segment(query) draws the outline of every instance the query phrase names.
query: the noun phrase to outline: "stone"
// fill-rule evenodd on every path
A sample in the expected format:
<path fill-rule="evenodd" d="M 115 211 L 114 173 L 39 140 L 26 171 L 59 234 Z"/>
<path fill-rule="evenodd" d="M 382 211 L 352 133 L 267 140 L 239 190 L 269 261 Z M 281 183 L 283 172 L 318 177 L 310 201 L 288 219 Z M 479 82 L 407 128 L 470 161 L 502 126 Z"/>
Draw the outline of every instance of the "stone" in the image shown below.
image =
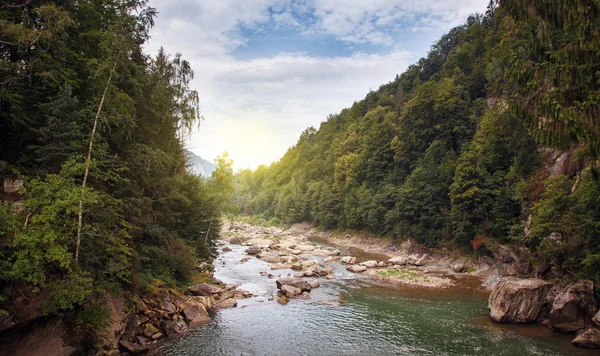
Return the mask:
<path fill-rule="evenodd" d="M 378 267 L 386 267 L 387 265 L 385 262 L 381 261 L 378 262 Z"/>
<path fill-rule="evenodd" d="M 314 280 L 310 282 L 309 283 L 309 284 L 312 290 L 313 289 L 320 287 L 320 282 L 318 280 Z"/>
<path fill-rule="evenodd" d="M 299 278 L 284 276 L 276 280 L 277 289 L 278 287 L 280 290 L 283 285 L 287 285 L 295 287 L 300 289 L 304 291 L 310 291 L 311 289 L 310 285 L 306 281 Z"/>
<path fill-rule="evenodd" d="M 407 261 L 405 257 L 400 256 L 396 256 L 391 258 L 388 260 L 388 263 L 394 265 L 398 265 L 402 266 L 407 264 Z"/>
<path fill-rule="evenodd" d="M 183 313 L 188 322 L 189 326 L 198 326 L 208 324 L 212 321 L 211 320 L 205 308 L 202 304 L 190 304 L 184 308 Z"/>
<path fill-rule="evenodd" d="M 249 258 L 248 257 L 244 257 L 239 261 L 242 263 L 249 261 Z"/>
<path fill-rule="evenodd" d="M 130 342 L 126 340 L 119 340 L 119 345 L 128 352 L 132 354 L 137 354 L 142 353 L 148 351 L 149 347 L 148 346 Z"/>
<path fill-rule="evenodd" d="M 457 262 L 452 266 L 452 270 L 456 273 L 463 273 L 467 271 L 467 268 L 464 262 Z"/>
<path fill-rule="evenodd" d="M 302 270 L 302 264 L 298 262 L 294 263 L 293 263 L 291 267 L 292 270 L 298 270 L 296 271 Z"/>
<path fill-rule="evenodd" d="M 193 295 L 205 296 L 209 296 L 221 292 L 221 288 L 203 283 L 202 283 L 192 286 L 188 287 L 188 292 Z"/>
<path fill-rule="evenodd" d="M 289 299 L 285 296 L 280 296 L 277 301 L 280 304 L 284 305 L 289 303 Z"/>
<path fill-rule="evenodd" d="M 328 256 L 330 257 L 325 258 L 323 262 L 328 263 L 334 262 L 337 261 L 337 258 L 333 256 Z"/>
<path fill-rule="evenodd" d="M 223 247 L 222 251 L 225 252 L 231 252 L 232 250 L 232 248 L 228 246 L 224 246 L 226 247 Z"/>
<path fill-rule="evenodd" d="M 351 265 L 347 267 L 347 270 L 351 272 L 356 273 L 364 272 L 368 269 L 367 268 L 366 266 L 355 265 Z"/>
<path fill-rule="evenodd" d="M 252 246 L 245 250 L 246 254 L 251 255 L 256 255 L 260 253 L 261 252 L 261 248 L 260 247 L 256 247 Z"/>
<path fill-rule="evenodd" d="M 368 268 L 377 268 L 378 266 L 378 262 L 374 260 L 368 260 L 370 261 L 366 261 L 359 264 L 360 266 L 364 266 Z"/>
<path fill-rule="evenodd" d="M 426 264 L 432 258 L 427 254 L 425 254 L 415 262 L 414 263 L 415 266 L 422 266 Z"/>
<path fill-rule="evenodd" d="M 493 321 L 500 323 L 531 323 L 536 321 L 541 309 L 544 304 L 546 295 L 552 284 L 539 279 L 520 279 L 512 277 L 504 277 L 499 280 L 489 298 L 488 308 L 490 317 Z"/>
<path fill-rule="evenodd" d="M 552 308 L 549 314 L 551 329 L 562 332 L 573 332 L 584 328 L 589 325 L 597 310 L 595 305 L 594 292 L 594 285 L 593 281 L 583 280 L 569 286 L 559 293 L 552 304 Z"/>
<path fill-rule="evenodd" d="M 12 180 L 10 179 L 4 179 L 3 186 L 4 193 L 10 194 L 11 193 L 17 193 L 23 186 L 23 180 L 17 179 Z"/>
<path fill-rule="evenodd" d="M 152 337 L 155 334 L 159 332 L 159 330 L 153 325 L 149 323 L 145 325 L 145 328 L 143 332 L 144 336 L 148 337 Z"/>
<path fill-rule="evenodd" d="M 164 333 L 158 332 L 154 334 L 153 334 L 151 338 L 153 340 L 158 340 L 164 337 L 166 335 L 162 334 Z"/>
<path fill-rule="evenodd" d="M 169 313 L 175 313 L 177 310 L 174 304 L 168 301 L 164 300 L 160 302 L 160 309 L 165 311 Z"/>
<path fill-rule="evenodd" d="M 282 258 L 277 255 L 265 255 L 261 256 L 256 256 L 259 258 L 264 261 L 268 263 L 278 263 L 283 262 L 283 263 L 287 262 L 287 260 L 283 260 L 282 262 Z"/>
<path fill-rule="evenodd" d="M 341 258 L 341 262 L 344 264 L 347 264 L 352 265 L 357 263 L 358 261 L 356 257 L 354 256 L 345 256 Z"/>
<path fill-rule="evenodd" d="M 187 324 L 183 321 L 165 321 L 164 324 L 164 328 L 166 332 L 167 336 L 172 337 L 178 336 L 187 331 L 188 329 Z"/>
<path fill-rule="evenodd" d="M 302 293 L 302 289 L 287 285 L 284 285 L 280 287 L 281 291 L 287 298 L 291 298 L 296 296 Z"/>
<path fill-rule="evenodd" d="M 298 245 L 296 249 L 301 251 L 304 252 L 309 252 L 315 250 L 315 247 L 311 245 Z"/>
<path fill-rule="evenodd" d="M 580 331 L 572 342 L 576 346 L 586 348 L 592 348 L 596 349 L 600 348 L 600 329 L 593 327 L 591 327 L 584 330 Z"/>
<path fill-rule="evenodd" d="M 216 303 L 216 308 L 219 309 L 232 308 L 237 306 L 237 302 L 234 298 L 230 298 L 222 301 L 217 304 Z"/>
<path fill-rule="evenodd" d="M 600 327 L 600 311 L 598 311 L 592 319 L 592 321 L 595 325 Z"/>

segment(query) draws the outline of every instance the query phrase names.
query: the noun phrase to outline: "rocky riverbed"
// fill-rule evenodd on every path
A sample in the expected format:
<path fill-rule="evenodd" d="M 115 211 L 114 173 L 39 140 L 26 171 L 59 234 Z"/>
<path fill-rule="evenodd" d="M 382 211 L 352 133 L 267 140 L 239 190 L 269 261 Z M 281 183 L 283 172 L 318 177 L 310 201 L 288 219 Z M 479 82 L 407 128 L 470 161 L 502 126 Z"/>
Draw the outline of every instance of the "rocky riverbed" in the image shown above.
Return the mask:
<path fill-rule="evenodd" d="M 188 327 L 189 331 L 177 337 L 160 339 L 150 350 L 152 355 L 233 354 L 256 355 L 318 354 L 329 355 L 447 354 L 476 355 L 484 354 L 497 355 L 532 354 L 543 355 L 590 355 L 589 351 L 571 346 L 572 337 L 535 324 L 520 326 L 493 322 L 486 315 L 490 293 L 481 283 L 486 280 L 502 281 L 502 276 L 458 257 L 440 257 L 438 252 L 418 248 L 393 251 L 382 241 L 363 242 L 364 250 L 353 244 L 336 244 L 333 239 L 302 225 L 286 230 L 234 223 L 225 225 L 219 256 L 214 262 L 214 276 L 237 290 L 246 290 L 254 296 L 237 300 L 237 307 L 222 309 L 209 308 L 210 324 Z M 432 281 L 435 276 L 442 281 Z"/>

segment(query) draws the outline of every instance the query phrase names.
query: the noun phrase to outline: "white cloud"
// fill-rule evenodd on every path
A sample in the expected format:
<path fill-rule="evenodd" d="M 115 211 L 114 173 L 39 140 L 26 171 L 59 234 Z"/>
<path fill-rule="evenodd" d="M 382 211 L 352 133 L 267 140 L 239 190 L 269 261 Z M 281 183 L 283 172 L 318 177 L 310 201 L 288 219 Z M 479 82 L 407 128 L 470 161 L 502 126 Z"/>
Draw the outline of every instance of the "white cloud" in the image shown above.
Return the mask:
<path fill-rule="evenodd" d="M 150 4 L 160 11 L 152 39 L 146 50 L 154 54 L 161 44 L 170 53 L 180 52 L 190 61 L 195 72 L 194 88 L 199 92 L 205 121 L 189 143 L 190 148 L 208 160 L 227 149 L 238 167 L 253 167 L 279 159 L 288 147 L 295 143 L 300 133 L 308 126 L 317 126 L 328 114 L 337 112 L 364 97 L 370 88 L 374 89 L 392 79 L 418 58 L 410 52 L 395 48 L 390 29 L 409 31 L 424 27 L 434 28 L 440 33 L 461 22 L 472 12 L 484 10 L 487 0 L 448 0 L 444 1 L 372 0 L 368 1 L 326 0 L 232 0 L 207 1 L 194 0 L 174 1 L 158 0 Z M 303 53 L 283 53 L 270 57 L 245 60 L 236 59 L 232 54 L 235 49 L 248 43 L 240 30 L 240 25 L 250 29 L 275 30 L 279 28 L 296 28 L 307 36 L 331 36 L 351 44 L 365 43 L 387 45 L 392 53 L 382 54 L 357 53 L 347 57 L 318 57 Z"/>

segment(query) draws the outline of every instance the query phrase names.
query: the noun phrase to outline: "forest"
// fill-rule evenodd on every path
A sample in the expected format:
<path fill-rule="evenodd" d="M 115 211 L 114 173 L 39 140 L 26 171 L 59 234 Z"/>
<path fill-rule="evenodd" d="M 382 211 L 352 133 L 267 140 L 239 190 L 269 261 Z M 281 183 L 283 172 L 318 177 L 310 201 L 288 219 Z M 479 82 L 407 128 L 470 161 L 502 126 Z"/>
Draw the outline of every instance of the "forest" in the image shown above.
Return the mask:
<path fill-rule="evenodd" d="M 490 2 L 485 14 L 472 14 L 465 24 L 452 29 L 434 44 L 428 54 L 393 80 L 337 114 L 329 115 L 319 128 L 309 127 L 278 162 L 257 169 L 239 171 L 234 178 L 234 203 L 239 213 L 266 220 L 275 225 L 306 221 L 324 229 L 357 230 L 401 240 L 411 238 L 429 247 L 453 246 L 473 255 L 486 255 L 498 245 L 506 244 L 529 249 L 532 262 L 543 270 L 551 268 L 555 277 L 564 276 L 600 280 L 600 183 L 598 176 L 600 145 L 599 92 L 600 78 L 599 7 L 592 1 L 503 0 Z"/>
<path fill-rule="evenodd" d="M 224 155 L 209 180 L 187 173 L 184 146 L 190 132 L 201 123 L 198 93 L 189 86 L 194 74 L 189 64 L 180 54 L 170 55 L 161 50 L 151 57 L 143 51 L 157 12 L 144 1 L 44 1 L 2 2 L 0 9 L 1 42 L 0 83 L 0 180 L 5 182 L 0 192 L 0 322 L 2 329 L 20 322 L 18 303 L 43 298 L 42 310 L 26 310 L 28 319 L 43 315 L 62 314 L 82 329 L 96 331 L 108 326 L 106 311 L 101 308 L 101 302 L 107 293 L 136 295 L 151 292 L 156 286 L 177 287 L 197 279 L 197 260 L 212 258 L 219 231 L 220 213 L 231 192 L 232 162 Z"/>

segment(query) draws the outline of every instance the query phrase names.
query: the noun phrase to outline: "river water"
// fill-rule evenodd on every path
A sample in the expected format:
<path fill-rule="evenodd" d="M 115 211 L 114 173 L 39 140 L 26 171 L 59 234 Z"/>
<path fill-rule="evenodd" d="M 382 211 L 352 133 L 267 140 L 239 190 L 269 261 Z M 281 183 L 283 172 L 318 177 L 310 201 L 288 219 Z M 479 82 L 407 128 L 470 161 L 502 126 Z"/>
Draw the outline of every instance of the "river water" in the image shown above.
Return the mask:
<path fill-rule="evenodd" d="M 238 301 L 238 307 L 219 311 L 214 314 L 212 324 L 193 329 L 182 338 L 164 340 L 151 354 L 158 355 L 590 355 L 595 353 L 574 347 L 569 343 L 573 337 L 555 333 L 544 327 L 529 325 L 497 325 L 486 317 L 488 293 L 478 290 L 478 280 L 467 278 L 459 282 L 459 287 L 437 290 L 412 287 L 394 288 L 349 272 L 341 264 L 333 263 L 335 280 L 320 279 L 321 287 L 312 291 L 309 300 L 292 299 L 286 306 L 268 299 L 277 293 L 275 280 L 278 275 L 287 275 L 291 270 L 271 271 L 266 263 L 254 257 L 247 262 L 241 263 L 245 248 L 238 245 L 230 245 L 234 251 L 222 253 L 215 263 L 215 277 L 229 284 L 239 284 L 241 289 L 253 292 L 257 297 Z M 343 254 L 354 254 L 363 259 L 375 257 L 346 249 Z M 274 275 L 272 279 L 259 275 L 264 270 Z"/>

